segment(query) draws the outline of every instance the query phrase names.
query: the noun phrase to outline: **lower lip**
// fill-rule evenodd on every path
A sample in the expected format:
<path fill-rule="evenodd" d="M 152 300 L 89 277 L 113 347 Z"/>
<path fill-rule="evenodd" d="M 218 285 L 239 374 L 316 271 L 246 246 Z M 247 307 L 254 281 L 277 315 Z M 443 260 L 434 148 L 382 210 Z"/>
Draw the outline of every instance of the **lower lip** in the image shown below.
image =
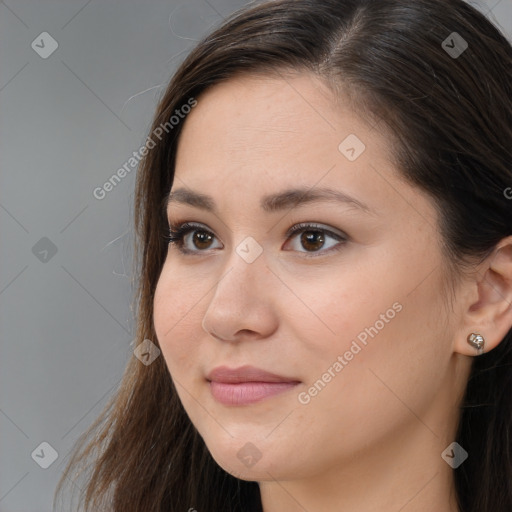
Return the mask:
<path fill-rule="evenodd" d="M 255 382 L 233 383 L 224 383 L 209 381 L 210 389 L 213 396 L 217 401 L 225 405 L 245 405 L 257 402 L 278 394 L 285 392 L 295 387 L 299 383 L 295 382 Z"/>

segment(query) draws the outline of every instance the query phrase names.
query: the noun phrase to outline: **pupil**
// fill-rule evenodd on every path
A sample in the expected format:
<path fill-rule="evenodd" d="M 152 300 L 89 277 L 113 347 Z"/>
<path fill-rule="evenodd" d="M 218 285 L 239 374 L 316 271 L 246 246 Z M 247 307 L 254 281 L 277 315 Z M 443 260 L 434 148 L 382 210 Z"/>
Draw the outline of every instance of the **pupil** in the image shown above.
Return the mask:
<path fill-rule="evenodd" d="M 314 245 L 313 249 L 317 249 L 321 248 L 324 242 L 324 237 L 322 232 L 318 231 L 304 231 L 301 237 L 301 242 L 304 244 L 305 248 L 309 250 L 308 247 L 309 244 L 313 243 L 313 246 L 315 243 L 320 243 L 320 246 L 315 246 Z"/>
<path fill-rule="evenodd" d="M 211 236 L 206 233 L 202 232 L 197 232 L 196 230 L 195 235 L 195 239 L 194 243 L 198 242 L 200 244 L 206 242 L 208 242 L 211 237 Z"/>

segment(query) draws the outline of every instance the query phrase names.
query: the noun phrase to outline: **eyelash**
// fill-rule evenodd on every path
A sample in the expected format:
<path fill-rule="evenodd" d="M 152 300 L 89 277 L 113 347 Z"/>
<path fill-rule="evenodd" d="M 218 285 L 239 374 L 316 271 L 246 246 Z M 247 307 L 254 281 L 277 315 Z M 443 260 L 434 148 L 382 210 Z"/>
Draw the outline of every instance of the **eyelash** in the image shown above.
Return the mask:
<path fill-rule="evenodd" d="M 170 244 L 176 245 L 179 251 L 183 254 L 195 256 L 201 253 L 207 252 L 207 250 L 189 250 L 184 247 L 184 239 L 185 235 L 192 231 L 198 231 L 206 233 L 210 235 L 215 236 L 212 232 L 195 223 L 185 222 L 184 223 L 170 224 L 168 233 L 165 237 L 166 241 Z M 310 223 L 299 223 L 286 232 L 287 239 L 302 232 L 312 231 L 327 234 L 341 243 L 324 251 L 307 252 L 297 251 L 309 258 L 322 256 L 341 249 L 348 240 L 348 236 L 342 236 L 318 225 Z"/>

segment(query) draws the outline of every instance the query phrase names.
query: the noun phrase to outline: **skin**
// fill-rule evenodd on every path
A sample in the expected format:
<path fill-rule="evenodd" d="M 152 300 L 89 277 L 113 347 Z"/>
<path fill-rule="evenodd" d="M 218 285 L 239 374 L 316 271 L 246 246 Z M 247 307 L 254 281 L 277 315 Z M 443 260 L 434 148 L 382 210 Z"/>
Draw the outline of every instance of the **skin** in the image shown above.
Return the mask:
<path fill-rule="evenodd" d="M 239 478 L 259 482 L 265 512 L 307 511 L 457 512 L 452 469 L 440 455 L 454 441 L 460 402 L 476 351 L 465 341 L 469 332 L 481 332 L 486 338 L 486 351 L 496 347 L 512 324 L 512 248 L 510 238 L 456 287 L 452 302 L 446 301 L 446 265 L 441 249 L 437 215 L 431 198 L 399 177 L 388 153 L 390 146 L 381 129 L 369 127 L 315 76 L 303 73 L 285 79 L 246 75 L 206 90 L 186 120 L 179 143 L 173 189 L 186 188 L 212 196 L 218 208 L 217 215 L 186 204 L 170 203 L 167 214 L 172 222 L 195 222 L 214 235 L 210 242 L 194 246 L 193 232 L 185 236 L 185 246 L 197 254 L 183 254 L 171 244 L 154 296 L 154 325 L 161 350 L 184 407 L 218 465 Z M 214 401 L 205 378 L 208 372 L 219 365 L 236 367 L 248 364 L 301 381 L 294 389 L 248 406 L 226 406 Z M 328 187 L 344 192 L 367 204 L 372 214 L 343 203 L 311 203 L 275 213 L 264 212 L 259 205 L 260 197 L 299 185 L 309 188 Z M 306 405 L 298 400 L 351 346 L 351 342 L 397 303 L 402 307 L 361 349 Z M 312 222 L 349 237 L 342 245 L 325 233 L 325 245 L 301 243 L 301 232 L 287 239 L 287 229 L 301 222 Z M 337 147 L 350 134 L 355 134 L 367 147 L 355 161 L 349 161 Z M 235 250 L 250 235 L 264 250 L 254 262 L 248 264 Z M 262 458 L 248 468 L 236 454 L 249 441 Z"/>

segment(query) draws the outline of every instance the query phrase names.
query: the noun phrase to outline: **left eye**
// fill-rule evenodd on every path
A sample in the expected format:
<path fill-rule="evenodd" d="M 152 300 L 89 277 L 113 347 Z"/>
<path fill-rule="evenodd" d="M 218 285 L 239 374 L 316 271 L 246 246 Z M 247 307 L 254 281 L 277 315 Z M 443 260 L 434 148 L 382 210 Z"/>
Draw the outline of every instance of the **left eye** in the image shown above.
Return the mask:
<path fill-rule="evenodd" d="M 287 237 L 296 237 L 297 234 L 301 236 L 297 238 L 303 248 L 305 248 L 307 253 L 314 252 L 319 252 L 320 249 L 325 249 L 322 253 L 330 252 L 331 249 L 338 250 L 347 240 L 347 236 L 343 234 L 338 234 L 324 227 L 314 224 L 299 224 L 291 228 L 287 233 Z M 333 239 L 337 244 L 335 243 L 325 246 L 327 237 Z M 298 250 L 298 252 L 304 252 L 299 250 Z"/>
<path fill-rule="evenodd" d="M 300 233 L 299 242 L 306 251 L 297 250 L 297 252 L 316 253 L 321 249 L 326 249 L 321 254 L 335 250 L 339 250 L 344 243 L 347 242 L 348 237 L 343 234 L 339 234 L 317 224 L 297 224 L 290 229 L 286 234 L 287 238 L 294 237 Z M 186 222 L 178 225 L 171 225 L 167 239 L 170 244 L 174 244 L 183 254 L 196 254 L 212 248 L 208 244 L 216 237 L 213 233 L 198 224 Z M 326 239 L 332 238 L 337 243 L 332 243 L 326 247 Z M 189 240 L 199 250 L 195 250 L 185 243 Z M 187 236 L 192 233 L 192 237 Z"/>

